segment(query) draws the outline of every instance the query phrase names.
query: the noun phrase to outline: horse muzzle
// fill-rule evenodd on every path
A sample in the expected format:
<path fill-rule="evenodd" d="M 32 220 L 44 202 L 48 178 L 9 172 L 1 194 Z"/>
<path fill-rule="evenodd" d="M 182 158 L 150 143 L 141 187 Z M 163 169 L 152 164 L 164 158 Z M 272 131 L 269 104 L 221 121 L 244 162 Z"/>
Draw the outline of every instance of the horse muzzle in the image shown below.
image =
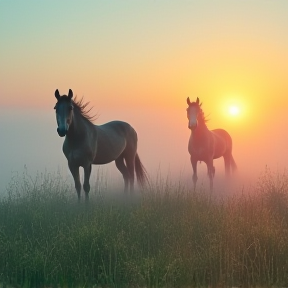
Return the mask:
<path fill-rule="evenodd" d="M 192 124 L 189 123 L 188 126 L 189 129 L 193 131 L 197 128 L 198 125 L 196 124 L 198 123 Z"/>
<path fill-rule="evenodd" d="M 57 128 L 58 135 L 61 137 L 62 137 L 66 136 L 68 129 L 64 128 L 60 129 L 62 128 Z"/>

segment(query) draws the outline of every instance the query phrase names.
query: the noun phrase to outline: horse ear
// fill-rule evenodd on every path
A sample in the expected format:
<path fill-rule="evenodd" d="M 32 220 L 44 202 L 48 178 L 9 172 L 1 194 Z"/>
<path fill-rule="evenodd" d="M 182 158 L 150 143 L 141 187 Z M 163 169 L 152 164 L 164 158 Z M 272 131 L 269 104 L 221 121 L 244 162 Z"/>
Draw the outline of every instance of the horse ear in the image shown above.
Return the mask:
<path fill-rule="evenodd" d="M 187 103 L 190 107 L 191 102 L 189 97 L 187 97 Z"/>
<path fill-rule="evenodd" d="M 72 99 L 73 95 L 73 93 L 71 89 L 69 89 L 68 96 L 68 98 Z"/>
<path fill-rule="evenodd" d="M 60 90 L 56 89 L 55 94 L 56 99 L 59 100 L 60 96 L 59 91 Z"/>
<path fill-rule="evenodd" d="M 197 96 L 196 102 L 199 106 L 199 98 Z"/>

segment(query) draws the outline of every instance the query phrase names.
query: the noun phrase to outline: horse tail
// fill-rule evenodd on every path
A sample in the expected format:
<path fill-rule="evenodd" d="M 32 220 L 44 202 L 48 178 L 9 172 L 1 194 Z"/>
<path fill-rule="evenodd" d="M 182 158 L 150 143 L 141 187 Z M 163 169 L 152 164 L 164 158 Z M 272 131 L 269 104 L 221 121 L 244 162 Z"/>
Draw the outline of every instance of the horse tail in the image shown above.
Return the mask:
<path fill-rule="evenodd" d="M 232 170 L 232 172 L 236 172 L 237 170 L 237 166 L 235 161 L 232 155 L 231 153 L 231 155 L 230 162 Z"/>
<path fill-rule="evenodd" d="M 146 183 L 149 183 L 148 179 L 147 172 L 142 163 L 140 160 L 138 153 L 136 153 L 135 160 L 135 169 L 137 180 L 141 187 L 144 187 Z"/>

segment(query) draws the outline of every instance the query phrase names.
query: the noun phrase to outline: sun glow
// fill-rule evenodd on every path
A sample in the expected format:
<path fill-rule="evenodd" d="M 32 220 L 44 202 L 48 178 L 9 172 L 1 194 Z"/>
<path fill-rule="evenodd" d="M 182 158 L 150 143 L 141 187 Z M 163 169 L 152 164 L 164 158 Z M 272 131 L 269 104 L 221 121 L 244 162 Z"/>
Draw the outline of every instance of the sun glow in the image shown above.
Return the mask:
<path fill-rule="evenodd" d="M 231 105 L 228 110 L 229 114 L 232 116 L 238 116 L 240 114 L 240 110 L 238 106 L 234 105 Z"/>
<path fill-rule="evenodd" d="M 223 96 L 223 101 L 220 101 L 221 105 L 221 109 L 222 117 L 224 117 L 231 120 L 233 119 L 233 124 L 235 119 L 235 121 L 241 120 L 242 124 L 245 118 L 247 121 L 247 102 L 245 97 L 240 95 L 241 96 L 229 96 L 229 95 L 225 97 L 225 100 Z"/>

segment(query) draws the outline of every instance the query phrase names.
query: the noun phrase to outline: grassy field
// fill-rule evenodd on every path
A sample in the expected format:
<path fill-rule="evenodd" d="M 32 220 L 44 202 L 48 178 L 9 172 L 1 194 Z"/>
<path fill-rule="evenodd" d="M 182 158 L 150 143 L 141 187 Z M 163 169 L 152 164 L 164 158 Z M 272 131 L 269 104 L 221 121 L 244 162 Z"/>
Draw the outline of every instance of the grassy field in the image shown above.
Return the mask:
<path fill-rule="evenodd" d="M 156 182 L 139 196 L 123 196 L 123 192 L 111 193 L 104 184 L 92 191 L 89 204 L 77 203 L 76 194 L 71 184 L 63 182 L 60 176 L 47 174 L 30 177 L 27 173 L 13 178 L 8 188 L 8 196 L 0 199 L 0 283 L 14 287 L 231 287 L 266 286 L 283 287 L 288 285 L 288 177 L 286 173 L 274 173 L 267 169 L 251 191 L 215 201 L 203 191 L 190 191 L 180 185 L 161 181 Z"/>

